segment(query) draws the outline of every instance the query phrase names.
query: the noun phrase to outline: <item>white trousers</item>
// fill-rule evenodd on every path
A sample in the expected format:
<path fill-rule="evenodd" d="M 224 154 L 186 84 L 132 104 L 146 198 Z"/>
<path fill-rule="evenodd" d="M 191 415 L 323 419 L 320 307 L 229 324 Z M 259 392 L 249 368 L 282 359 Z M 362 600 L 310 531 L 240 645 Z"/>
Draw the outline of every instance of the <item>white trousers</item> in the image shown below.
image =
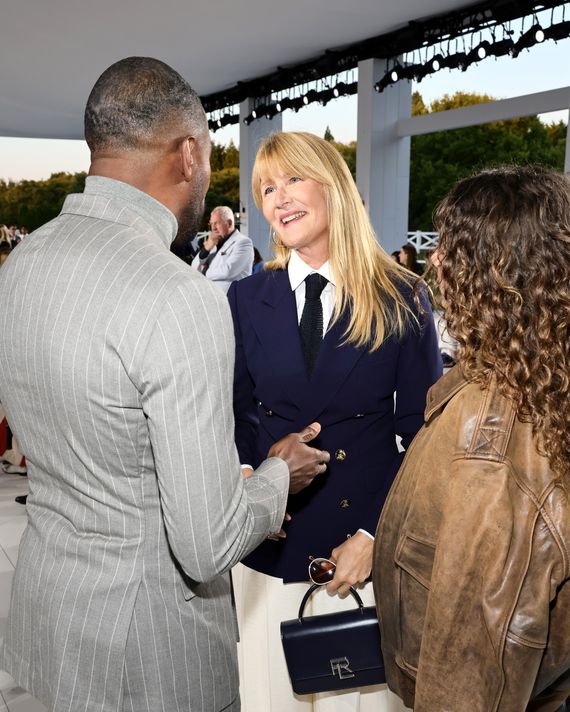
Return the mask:
<path fill-rule="evenodd" d="M 296 618 L 301 600 L 308 587 L 307 583 L 284 584 L 281 579 L 265 575 L 239 564 L 232 570 L 240 635 L 238 648 L 241 706 L 243 712 L 406 712 L 406 708 L 398 697 L 389 691 L 385 685 L 370 686 L 345 692 L 323 693 L 308 695 L 296 695 L 292 689 L 286 665 L 280 635 L 280 622 Z M 342 600 L 337 596 L 330 596 L 324 588 L 312 595 L 305 609 L 305 615 L 314 615 L 352 608 L 356 605 L 351 595 Z M 372 583 L 367 583 L 359 592 L 365 605 L 374 605 Z"/>

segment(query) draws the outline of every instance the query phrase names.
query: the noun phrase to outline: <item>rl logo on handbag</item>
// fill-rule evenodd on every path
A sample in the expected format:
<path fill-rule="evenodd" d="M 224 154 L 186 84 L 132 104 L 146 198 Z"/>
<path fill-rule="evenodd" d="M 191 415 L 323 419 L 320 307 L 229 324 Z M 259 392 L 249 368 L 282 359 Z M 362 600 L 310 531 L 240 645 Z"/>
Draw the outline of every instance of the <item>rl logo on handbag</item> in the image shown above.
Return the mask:
<path fill-rule="evenodd" d="M 355 678 L 355 675 L 349 666 L 351 664 L 346 656 L 339 658 L 331 659 L 330 663 L 333 676 L 337 676 L 341 679 Z"/>

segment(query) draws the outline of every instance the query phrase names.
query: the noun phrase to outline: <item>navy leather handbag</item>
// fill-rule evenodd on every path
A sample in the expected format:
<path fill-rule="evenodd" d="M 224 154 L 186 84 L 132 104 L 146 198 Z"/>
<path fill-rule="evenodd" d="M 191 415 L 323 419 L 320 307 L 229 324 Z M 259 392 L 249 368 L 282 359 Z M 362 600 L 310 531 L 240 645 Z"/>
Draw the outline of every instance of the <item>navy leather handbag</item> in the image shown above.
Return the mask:
<path fill-rule="evenodd" d="M 354 610 L 304 617 L 304 608 L 309 598 L 319 586 L 315 584 L 308 589 L 302 600 L 297 619 L 281 622 L 281 635 L 286 661 L 294 693 L 302 694 L 333 691 L 384 683 L 385 677 L 380 641 L 380 631 L 375 607 L 365 607 L 354 587 L 349 590 L 358 605 Z"/>

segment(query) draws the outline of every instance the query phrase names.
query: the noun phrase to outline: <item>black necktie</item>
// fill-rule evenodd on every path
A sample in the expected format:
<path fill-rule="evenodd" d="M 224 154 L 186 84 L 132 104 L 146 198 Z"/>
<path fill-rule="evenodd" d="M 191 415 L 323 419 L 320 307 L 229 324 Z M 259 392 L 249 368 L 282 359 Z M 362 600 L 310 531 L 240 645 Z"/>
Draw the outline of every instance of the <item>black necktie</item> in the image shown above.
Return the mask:
<path fill-rule="evenodd" d="M 302 347 L 308 375 L 311 376 L 323 337 L 323 314 L 320 296 L 328 281 L 325 277 L 317 273 L 312 273 L 305 278 L 305 302 L 299 326 Z"/>

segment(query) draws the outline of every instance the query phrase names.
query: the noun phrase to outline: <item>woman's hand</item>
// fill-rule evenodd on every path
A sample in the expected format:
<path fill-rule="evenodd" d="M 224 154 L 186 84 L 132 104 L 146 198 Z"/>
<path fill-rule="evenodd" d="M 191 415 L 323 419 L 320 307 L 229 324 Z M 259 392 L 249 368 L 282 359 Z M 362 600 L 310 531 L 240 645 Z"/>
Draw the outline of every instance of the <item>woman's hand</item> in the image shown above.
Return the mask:
<path fill-rule="evenodd" d="M 331 594 L 337 593 L 342 596 L 348 594 L 350 586 L 364 583 L 371 573 L 373 553 L 374 540 L 367 535 L 359 531 L 333 550 L 329 558 L 336 563 L 336 569 L 334 577 L 331 582 L 327 584 L 327 591 Z"/>

